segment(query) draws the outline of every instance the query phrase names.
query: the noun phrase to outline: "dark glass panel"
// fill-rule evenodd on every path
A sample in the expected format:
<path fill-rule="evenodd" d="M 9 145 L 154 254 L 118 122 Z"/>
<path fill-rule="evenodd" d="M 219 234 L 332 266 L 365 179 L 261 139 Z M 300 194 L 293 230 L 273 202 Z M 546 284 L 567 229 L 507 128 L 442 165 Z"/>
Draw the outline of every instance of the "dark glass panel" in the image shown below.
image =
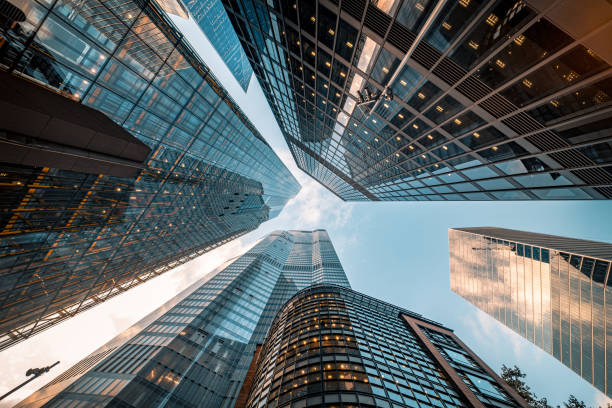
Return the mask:
<path fill-rule="evenodd" d="M 371 73 L 371 78 L 378 82 L 380 85 L 386 86 L 388 81 L 391 77 L 400 63 L 399 59 L 392 55 L 390 52 L 383 48 L 379 54 L 377 61 Z"/>
<path fill-rule="evenodd" d="M 343 20 L 341 18 L 339 21 L 337 37 L 335 48 L 335 52 L 349 62 L 351 61 L 351 57 L 356 43 L 357 37 L 357 30 Z"/>
<path fill-rule="evenodd" d="M 419 111 L 421 111 L 427 106 L 443 92 L 439 88 L 429 81 L 427 81 L 418 89 L 408 101 L 407 103 Z"/>
<path fill-rule="evenodd" d="M 505 135 L 494 127 L 490 127 L 486 128 L 467 136 L 460 139 L 461 142 L 470 148 L 475 150 L 492 144 L 501 142 L 507 138 Z"/>
<path fill-rule="evenodd" d="M 483 66 L 476 72 L 475 76 L 493 88 L 496 88 L 503 83 L 513 78 L 546 57 L 572 42 L 572 38 L 545 19 L 541 20 L 529 27 L 524 33 L 520 35 L 504 49 L 494 56 Z"/>
<path fill-rule="evenodd" d="M 485 122 L 482 118 L 471 111 L 469 111 L 450 122 L 444 125 L 443 129 L 450 133 L 451 135 L 456 136 L 463 134 L 484 124 Z"/>
<path fill-rule="evenodd" d="M 527 112 L 533 116 L 533 117 L 543 123 L 564 117 L 565 116 L 594 107 L 598 108 L 602 108 L 610 105 L 612 90 L 612 78 L 607 78 L 599 82 L 550 101 Z"/>
<path fill-rule="evenodd" d="M 612 162 L 612 141 L 591 145 L 578 148 L 578 150 L 587 156 L 595 162 L 599 164 Z"/>
<path fill-rule="evenodd" d="M 504 0 L 496 3 L 491 10 L 483 15 L 481 22 L 477 23 L 474 29 L 466 35 L 465 39 L 456 49 L 452 54 L 452 58 L 464 68 L 469 70 L 478 60 L 501 42 L 505 40 L 509 34 L 518 30 L 536 14 L 522 2 L 517 2 Z"/>
<path fill-rule="evenodd" d="M 510 142 L 499 146 L 494 146 L 488 149 L 482 150 L 478 152 L 481 156 L 492 162 L 506 159 L 510 158 L 517 157 L 526 153 L 526 150 L 514 142 Z"/>
<path fill-rule="evenodd" d="M 501 94 L 517 105 L 521 107 L 526 105 L 549 94 L 553 93 L 574 83 L 597 73 L 609 66 L 599 57 L 595 53 L 581 45 L 579 45 L 563 55 L 535 72 L 530 74 L 518 83 L 502 91 Z"/>
<path fill-rule="evenodd" d="M 453 116 L 459 111 L 464 108 L 463 105 L 450 96 L 447 95 L 433 105 L 425 114 L 426 117 L 438 124 Z"/>
<path fill-rule="evenodd" d="M 594 268 L 594 270 L 592 278 L 594 282 L 600 283 L 604 283 L 605 278 L 608 270 L 609 263 L 604 261 L 598 260 L 596 260 Z"/>
<path fill-rule="evenodd" d="M 454 1 L 446 2 L 441 12 L 432 25 L 425 38 L 425 40 L 443 53 L 447 48 L 457 37 L 472 20 L 473 16 L 477 13 L 482 2 L 481 0 L 473 0 L 469 1 Z"/>

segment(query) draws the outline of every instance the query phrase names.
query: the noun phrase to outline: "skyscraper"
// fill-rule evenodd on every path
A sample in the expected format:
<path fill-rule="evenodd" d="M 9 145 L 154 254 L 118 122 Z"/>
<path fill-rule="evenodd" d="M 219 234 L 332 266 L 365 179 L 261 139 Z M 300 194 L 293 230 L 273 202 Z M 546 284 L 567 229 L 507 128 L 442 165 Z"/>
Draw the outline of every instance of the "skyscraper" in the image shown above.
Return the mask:
<path fill-rule="evenodd" d="M 447 328 L 422 316 L 351 290 L 328 235 L 324 230 L 310 231 L 277 231 L 262 239 L 248 252 L 227 262 L 134 326 L 62 374 L 18 405 L 22 408 L 55 407 L 94 403 L 98 406 L 148 407 L 179 406 L 204 407 L 259 407 L 263 406 L 332 407 L 340 404 L 385 407 L 431 407 L 507 407 L 526 406 L 523 400 Z"/>
<path fill-rule="evenodd" d="M 348 287 L 350 286 L 326 230 L 310 231 L 277 231 L 260 240 L 254 247 L 241 256 L 234 258 L 135 325 L 52 381 L 19 405 L 30 407 L 55 407 L 78 402 L 95 402 L 97 406 L 128 406 L 141 407 L 172 406 L 233 407 L 258 344 L 262 344 L 271 323 L 280 307 L 297 292 L 314 284 L 325 283 Z"/>
<path fill-rule="evenodd" d="M 193 17 L 212 44 L 244 91 L 247 91 L 253 71 L 251 66 L 224 8 L 220 0 L 186 0 L 186 4 L 190 11 Z"/>
<path fill-rule="evenodd" d="M 2 115 L 18 112 L 25 120 L 11 120 L 3 116 L 0 144 L 4 148 L 0 165 L 0 301 L 0 350 L 251 230 L 278 214 L 286 202 L 299 191 L 299 184 L 155 2 L 89 0 L 48 2 L 16 0 L 0 4 L 0 66 L 12 80 L 3 81 L 3 104 Z M 26 89 L 36 88 L 37 97 L 22 100 Z M 14 154 L 6 154 L 5 147 L 10 145 Z"/>
<path fill-rule="evenodd" d="M 252 385 L 245 404 L 236 407 L 374 407 L 528 407 L 525 402 L 449 329 L 420 315 L 397 307 L 343 287 L 328 285 L 317 285 L 300 292 L 285 304 L 278 314 L 254 364 L 252 378 L 246 378 Z"/>
<path fill-rule="evenodd" d="M 612 55 L 609 48 L 611 3 L 597 0 L 585 8 L 569 0 L 488 1 L 477 0 L 441 1 L 296 0 L 292 1 L 239 0 L 223 2 L 298 166 L 344 200 L 489 200 L 612 199 L 612 160 L 610 98 L 612 91 Z"/>
<path fill-rule="evenodd" d="M 449 229 L 450 265 L 450 284 L 453 291 L 480 309 L 556 358 L 606 395 L 612 396 L 612 374 L 608 362 L 612 362 L 612 281 L 609 271 L 612 254 L 612 244 L 490 227 Z"/>

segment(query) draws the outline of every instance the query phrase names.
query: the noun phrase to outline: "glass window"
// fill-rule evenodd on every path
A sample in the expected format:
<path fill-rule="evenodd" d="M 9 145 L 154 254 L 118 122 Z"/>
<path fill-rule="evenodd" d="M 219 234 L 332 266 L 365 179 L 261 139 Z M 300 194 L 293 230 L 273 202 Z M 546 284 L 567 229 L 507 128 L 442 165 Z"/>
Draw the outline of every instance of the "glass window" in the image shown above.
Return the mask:
<path fill-rule="evenodd" d="M 507 143 L 482 150 L 478 152 L 482 157 L 492 162 L 516 157 L 527 153 L 525 149 L 524 149 L 516 143 L 511 141 Z"/>
<path fill-rule="evenodd" d="M 392 86 L 393 91 L 395 96 L 396 96 L 402 100 L 405 100 L 411 93 L 418 82 L 421 78 L 421 75 L 408 66 L 405 66 L 399 75 L 395 80 Z"/>
<path fill-rule="evenodd" d="M 318 15 L 318 41 L 320 41 L 329 48 L 332 49 L 334 48 L 334 42 L 336 27 L 336 22 L 337 18 L 335 14 L 325 7 L 319 4 Z"/>
<path fill-rule="evenodd" d="M 601 138 L 612 136 L 612 116 L 606 118 L 596 121 L 590 121 L 587 123 L 582 123 L 566 129 L 564 130 L 557 130 L 556 134 L 573 144 L 600 139 Z"/>
<path fill-rule="evenodd" d="M 357 37 L 357 30 L 347 23 L 340 18 L 338 27 L 338 31 L 335 48 L 335 52 L 349 62 L 351 61 L 351 57 L 356 43 Z"/>
<path fill-rule="evenodd" d="M 501 142 L 507 138 L 503 133 L 494 127 L 492 126 L 480 130 L 460 139 L 461 142 L 470 148 L 475 150 L 492 144 Z"/>
<path fill-rule="evenodd" d="M 612 93 L 612 78 L 607 78 L 593 85 L 588 86 L 560 97 L 531 110 L 527 112 L 538 120 L 543 123 L 553 120 L 590 108 L 595 107 L 602 108 L 610 104 Z"/>
<path fill-rule="evenodd" d="M 533 73 L 526 76 L 523 80 L 512 86 L 502 91 L 501 94 L 520 107 L 524 106 L 544 96 L 564 88 L 571 84 L 595 74 L 606 68 L 608 65 L 592 51 L 581 45 L 579 45 L 555 60 Z"/>
<path fill-rule="evenodd" d="M 464 108 L 460 103 L 450 96 L 447 95 L 433 105 L 425 114 L 426 117 L 438 124 L 453 116 L 460 110 Z"/>
<path fill-rule="evenodd" d="M 498 44 L 506 39 L 509 34 L 518 30 L 536 14 L 522 2 L 500 0 L 487 12 L 485 12 L 479 23 L 465 36 L 465 40 L 458 45 L 451 56 L 459 65 L 468 70 L 483 56 Z M 468 16 L 467 20 L 471 20 Z"/>
<path fill-rule="evenodd" d="M 378 57 L 377 61 L 371 73 L 371 78 L 378 82 L 380 85 L 386 86 L 388 81 L 391 77 L 397 68 L 400 62 L 399 59 L 392 55 L 390 52 L 383 48 L 380 53 Z"/>
<path fill-rule="evenodd" d="M 422 0 L 420 1 L 404 1 L 396 17 L 396 21 L 400 23 L 413 32 L 418 32 L 421 26 L 430 13 L 436 2 L 431 0 Z"/>
<path fill-rule="evenodd" d="M 471 111 L 469 111 L 464 114 L 458 117 L 444 125 L 442 128 L 454 136 L 458 136 L 476 128 L 484 124 L 485 122 L 482 118 Z"/>
<path fill-rule="evenodd" d="M 472 0 L 470 1 L 455 1 L 447 2 L 425 37 L 426 41 L 443 53 L 448 47 L 471 21 L 480 8 L 483 0 Z"/>
<path fill-rule="evenodd" d="M 513 178 L 525 187 L 534 187 L 557 186 L 570 185 L 574 184 L 558 173 L 554 173 L 532 174 Z"/>
<path fill-rule="evenodd" d="M 493 88 L 496 88 L 503 83 L 513 78 L 546 57 L 572 42 L 572 38 L 545 19 L 541 19 L 516 38 L 505 48 L 493 57 L 483 66 L 476 72 L 475 76 Z"/>
<path fill-rule="evenodd" d="M 429 81 L 427 81 L 418 89 L 408 101 L 407 103 L 419 111 L 423 111 L 431 102 L 439 96 L 443 92 L 439 88 Z"/>
<path fill-rule="evenodd" d="M 612 162 L 612 141 L 581 147 L 577 149 L 597 163 L 608 163 Z"/>

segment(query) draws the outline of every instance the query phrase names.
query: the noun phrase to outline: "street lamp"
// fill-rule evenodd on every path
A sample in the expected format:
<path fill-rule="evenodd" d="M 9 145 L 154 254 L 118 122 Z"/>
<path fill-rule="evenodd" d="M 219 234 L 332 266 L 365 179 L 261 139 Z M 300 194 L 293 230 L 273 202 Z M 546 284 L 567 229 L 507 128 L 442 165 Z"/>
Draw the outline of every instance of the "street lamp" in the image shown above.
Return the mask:
<path fill-rule="evenodd" d="M 4 395 L 0 396 L 0 400 L 4 399 L 11 394 L 24 386 L 35 379 L 47 372 L 52 368 L 60 363 L 60 361 L 58 361 L 53 364 L 49 366 L 40 368 L 32 368 L 27 370 L 26 375 L 27 376 L 33 375 L 33 377 L 27 380 L 21 384 L 14 388 Z"/>

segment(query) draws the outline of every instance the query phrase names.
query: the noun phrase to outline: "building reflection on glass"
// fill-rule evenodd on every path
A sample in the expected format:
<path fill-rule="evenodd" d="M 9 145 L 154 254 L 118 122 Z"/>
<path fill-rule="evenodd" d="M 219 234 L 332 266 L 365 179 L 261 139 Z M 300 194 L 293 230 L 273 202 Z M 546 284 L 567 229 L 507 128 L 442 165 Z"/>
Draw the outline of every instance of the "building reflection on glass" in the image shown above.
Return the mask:
<path fill-rule="evenodd" d="M 151 151 L 135 178 L 115 177 L 88 169 L 56 168 L 41 163 L 33 167 L 0 162 L 0 187 L 3 198 L 0 222 L 0 349 L 10 345 L 254 229 L 280 212 L 287 200 L 299 191 L 299 184 L 246 117 L 155 2 L 79 0 L 42 1 L 0 0 L 0 69 L 105 114 L 146 145 Z"/>
<path fill-rule="evenodd" d="M 197 282 L 146 318 L 56 378 L 17 406 L 22 407 L 58 407 L 85 401 L 100 407 L 118 405 L 136 407 L 173 406 L 233 407 L 239 394 L 250 363 L 257 348 L 264 341 L 272 320 L 283 304 L 297 292 L 312 285 L 325 283 L 345 287 L 350 286 L 326 230 L 309 231 L 277 231 L 266 236 L 247 252 L 233 258 Z"/>
<path fill-rule="evenodd" d="M 612 381 L 607 364 L 612 361 L 612 282 L 609 276 L 609 268 L 612 257 L 612 244 L 488 227 L 449 229 L 451 289 L 477 307 L 556 358 L 598 389 L 608 395 L 612 394 Z"/>

